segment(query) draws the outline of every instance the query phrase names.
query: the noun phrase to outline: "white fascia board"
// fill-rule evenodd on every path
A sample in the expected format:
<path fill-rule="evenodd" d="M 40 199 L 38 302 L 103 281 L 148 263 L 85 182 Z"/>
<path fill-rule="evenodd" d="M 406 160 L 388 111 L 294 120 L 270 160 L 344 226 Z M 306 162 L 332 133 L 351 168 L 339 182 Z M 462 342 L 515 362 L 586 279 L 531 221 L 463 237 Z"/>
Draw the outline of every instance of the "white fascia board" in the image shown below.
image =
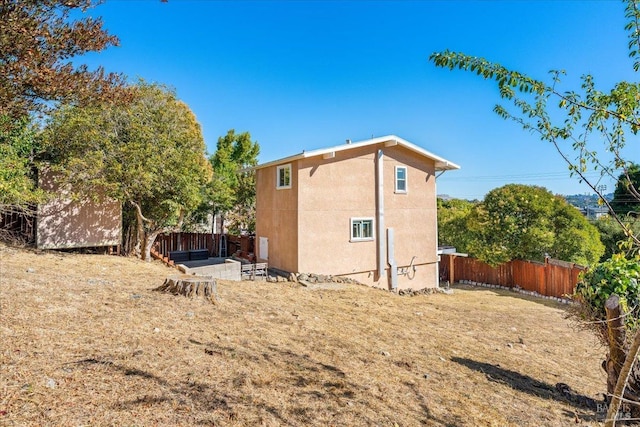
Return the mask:
<path fill-rule="evenodd" d="M 356 142 L 349 143 L 327 148 L 309 151 L 304 151 L 298 154 L 269 162 L 257 166 L 253 169 L 259 169 L 280 164 L 287 163 L 297 160 L 319 156 L 323 156 L 327 154 L 353 149 L 366 146 L 389 142 L 393 142 L 405 147 L 423 156 L 435 161 L 436 170 L 453 170 L 461 168 L 458 165 L 428 151 L 395 135 L 388 135 Z"/>

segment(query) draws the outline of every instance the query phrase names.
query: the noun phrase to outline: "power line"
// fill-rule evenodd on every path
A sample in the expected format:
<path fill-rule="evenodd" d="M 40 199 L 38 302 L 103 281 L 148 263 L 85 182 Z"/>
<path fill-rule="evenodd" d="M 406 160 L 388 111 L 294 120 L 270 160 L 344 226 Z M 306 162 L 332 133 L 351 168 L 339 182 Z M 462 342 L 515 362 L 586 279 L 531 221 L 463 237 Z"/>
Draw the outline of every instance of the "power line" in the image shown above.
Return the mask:
<path fill-rule="evenodd" d="M 462 176 L 458 174 L 445 175 L 440 178 L 440 180 L 453 181 L 466 181 L 470 180 L 479 181 L 496 181 L 515 180 L 524 181 L 547 180 L 557 180 L 561 179 L 572 180 L 579 179 L 575 176 L 570 176 L 568 172 L 551 172 L 547 173 L 539 172 L 538 173 L 516 174 L 492 175 L 468 175 Z M 583 174 L 586 178 L 599 178 L 601 175 L 597 172 L 591 172 Z"/>

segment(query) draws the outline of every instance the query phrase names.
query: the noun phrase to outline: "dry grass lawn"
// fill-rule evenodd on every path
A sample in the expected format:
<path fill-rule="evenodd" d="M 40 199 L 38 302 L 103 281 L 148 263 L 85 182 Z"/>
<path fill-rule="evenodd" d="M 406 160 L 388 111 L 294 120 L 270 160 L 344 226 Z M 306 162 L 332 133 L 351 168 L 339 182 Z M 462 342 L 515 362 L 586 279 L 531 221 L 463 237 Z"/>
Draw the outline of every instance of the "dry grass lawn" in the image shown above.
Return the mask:
<path fill-rule="evenodd" d="M 589 333 L 571 328 L 562 306 L 504 291 L 456 287 L 453 295 L 440 294 L 405 297 L 361 286 L 345 285 L 335 289 L 309 289 L 290 283 L 218 282 L 220 305 L 151 291 L 174 271 L 160 264 L 110 256 L 34 252 L 0 246 L 0 426 L 521 426 L 596 426 L 596 411 L 561 397 L 554 384 L 565 383 L 579 394 L 597 399 L 606 382 L 600 363 L 605 351 Z"/>

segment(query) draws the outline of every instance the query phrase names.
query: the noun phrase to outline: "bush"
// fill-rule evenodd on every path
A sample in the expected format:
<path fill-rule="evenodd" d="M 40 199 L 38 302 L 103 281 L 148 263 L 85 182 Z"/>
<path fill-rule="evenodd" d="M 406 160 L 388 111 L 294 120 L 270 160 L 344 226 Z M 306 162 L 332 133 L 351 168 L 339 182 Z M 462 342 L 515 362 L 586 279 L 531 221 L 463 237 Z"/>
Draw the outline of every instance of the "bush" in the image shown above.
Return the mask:
<path fill-rule="evenodd" d="M 606 320 L 605 303 L 612 294 L 620 296 L 620 304 L 626 314 L 625 323 L 629 331 L 633 331 L 637 328 L 640 312 L 640 256 L 627 260 L 623 254 L 614 254 L 610 259 L 604 262 L 597 264 L 583 273 L 577 285 L 573 298 L 581 304 L 580 312 L 582 319 L 596 322 Z M 598 329 L 606 335 L 606 323 L 598 323 Z"/>

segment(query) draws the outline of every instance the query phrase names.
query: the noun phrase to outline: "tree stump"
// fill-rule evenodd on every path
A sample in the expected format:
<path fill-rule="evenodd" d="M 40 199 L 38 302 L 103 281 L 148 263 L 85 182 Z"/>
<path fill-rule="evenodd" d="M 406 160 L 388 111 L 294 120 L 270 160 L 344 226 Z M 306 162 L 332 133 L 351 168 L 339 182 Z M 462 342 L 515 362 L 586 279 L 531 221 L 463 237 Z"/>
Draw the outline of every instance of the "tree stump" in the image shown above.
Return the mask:
<path fill-rule="evenodd" d="M 202 296 L 213 304 L 217 304 L 217 285 L 216 280 L 209 276 L 177 275 L 167 277 L 167 278 L 163 284 L 153 290 L 170 293 L 174 295 L 182 295 L 187 297 Z"/>

